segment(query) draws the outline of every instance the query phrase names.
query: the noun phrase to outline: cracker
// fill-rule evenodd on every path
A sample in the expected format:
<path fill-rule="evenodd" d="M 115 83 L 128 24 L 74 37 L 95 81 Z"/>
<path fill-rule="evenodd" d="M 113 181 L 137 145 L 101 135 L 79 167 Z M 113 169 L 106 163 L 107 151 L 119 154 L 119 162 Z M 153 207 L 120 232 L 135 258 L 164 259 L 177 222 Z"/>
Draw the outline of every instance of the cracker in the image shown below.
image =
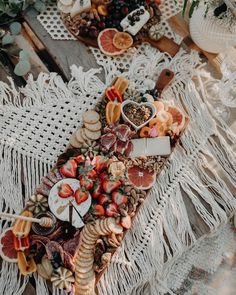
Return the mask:
<path fill-rule="evenodd" d="M 82 134 L 82 129 L 81 128 L 79 129 L 75 132 L 75 136 L 77 141 L 83 144 L 84 142 L 85 144 L 85 140 L 83 138 L 81 132 Z"/>
<path fill-rule="evenodd" d="M 69 141 L 70 145 L 74 147 L 75 148 L 81 148 L 82 147 L 82 143 L 77 140 L 76 135 L 77 134 L 73 133 L 70 138 Z"/>
<path fill-rule="evenodd" d="M 85 128 L 84 127 L 84 132 L 86 137 L 90 140 L 98 140 L 101 136 L 101 131 L 99 130 L 100 131 L 96 131 L 94 132 L 89 130 Z"/>
<path fill-rule="evenodd" d="M 121 234 L 123 231 L 123 227 L 116 223 L 116 220 L 113 218 L 109 218 L 108 221 L 108 226 L 111 232 L 115 233 L 116 234 Z"/>
<path fill-rule="evenodd" d="M 84 123 L 93 124 L 97 123 L 99 121 L 100 117 L 100 116 L 96 111 L 90 110 L 86 112 L 82 115 Z"/>
<path fill-rule="evenodd" d="M 101 122 L 99 120 L 98 122 L 94 124 L 84 123 L 86 129 L 91 130 L 89 131 L 95 132 L 101 130 L 102 126 Z"/>

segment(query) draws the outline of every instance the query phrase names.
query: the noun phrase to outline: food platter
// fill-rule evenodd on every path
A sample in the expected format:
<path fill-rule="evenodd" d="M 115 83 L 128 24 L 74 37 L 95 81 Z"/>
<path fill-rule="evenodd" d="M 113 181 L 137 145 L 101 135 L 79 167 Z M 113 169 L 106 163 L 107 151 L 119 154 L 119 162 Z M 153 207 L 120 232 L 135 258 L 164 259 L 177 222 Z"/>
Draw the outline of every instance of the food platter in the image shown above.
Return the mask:
<path fill-rule="evenodd" d="M 131 47 L 146 42 L 150 44 L 161 51 L 168 52 L 172 57 L 178 52 L 180 47 L 172 40 L 165 36 L 164 28 L 161 23 L 161 13 L 159 7 L 160 1 L 152 1 L 138 0 L 134 1 L 114 0 L 107 1 L 91 0 L 58 0 L 58 8 L 61 13 L 61 17 L 67 29 L 80 41 L 89 46 L 99 48 L 104 54 L 114 56 L 122 54 Z"/>
<path fill-rule="evenodd" d="M 122 77 L 118 77 L 111 86 L 107 88 L 103 96 L 94 109 L 86 111 L 82 116 L 83 124 L 70 136 L 70 144 L 65 152 L 59 156 L 55 166 L 42 180 L 41 184 L 37 187 L 34 195 L 30 198 L 20 216 L 12 226 L 0 236 L 0 253 L 3 259 L 11 263 L 17 263 L 21 274 L 25 276 L 37 271 L 44 278 L 52 283 L 55 288 L 68 291 L 75 291 L 76 295 L 93 294 L 97 284 L 103 274 L 116 250 L 120 246 L 125 234 L 132 226 L 133 219 L 144 202 L 148 201 L 148 195 L 157 178 L 164 164 L 168 159 L 188 123 L 188 119 L 180 109 L 166 101 L 160 99 L 160 93 L 169 81 L 163 82 L 166 74 L 169 78 L 170 70 L 164 70 L 157 82 L 151 80 L 147 81 L 150 86 L 145 92 L 139 92 L 129 81 Z M 40 218 L 49 219 L 50 223 L 42 223 Z"/>

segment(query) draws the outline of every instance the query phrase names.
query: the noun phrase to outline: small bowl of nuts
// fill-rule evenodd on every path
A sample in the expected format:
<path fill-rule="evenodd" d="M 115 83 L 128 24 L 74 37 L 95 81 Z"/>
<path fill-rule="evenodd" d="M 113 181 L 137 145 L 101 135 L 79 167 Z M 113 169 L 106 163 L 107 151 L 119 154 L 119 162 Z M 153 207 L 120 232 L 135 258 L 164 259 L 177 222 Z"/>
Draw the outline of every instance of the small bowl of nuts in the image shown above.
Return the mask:
<path fill-rule="evenodd" d="M 122 117 L 124 121 L 130 123 L 134 128 L 137 131 L 149 123 L 150 120 L 154 118 L 156 114 L 156 110 L 155 106 L 151 103 L 147 102 L 142 103 L 138 103 L 131 100 L 127 100 L 122 103 L 121 110 Z"/>

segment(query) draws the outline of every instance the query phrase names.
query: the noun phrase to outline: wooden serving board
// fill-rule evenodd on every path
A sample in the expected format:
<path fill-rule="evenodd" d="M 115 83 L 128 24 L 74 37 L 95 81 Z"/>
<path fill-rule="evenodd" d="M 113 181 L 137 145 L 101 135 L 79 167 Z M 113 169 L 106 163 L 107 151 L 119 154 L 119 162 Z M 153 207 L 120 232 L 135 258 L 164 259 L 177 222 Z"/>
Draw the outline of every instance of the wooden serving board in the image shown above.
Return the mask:
<path fill-rule="evenodd" d="M 172 56 L 173 57 L 177 54 L 180 48 L 180 46 L 171 39 L 165 36 L 164 36 L 157 41 L 153 40 L 146 33 L 144 37 L 143 35 L 139 33 L 137 34 L 138 38 L 134 38 L 134 42 L 133 45 L 134 47 L 139 45 L 142 43 L 148 43 L 155 48 L 156 48 L 162 52 L 166 52 Z M 61 17 L 65 26 L 70 33 L 77 39 L 81 42 L 88 46 L 99 48 L 98 44 L 97 39 L 93 39 L 89 37 L 83 37 L 75 33 L 67 23 L 65 20 L 68 15 L 69 14 L 62 13 L 61 11 Z"/>

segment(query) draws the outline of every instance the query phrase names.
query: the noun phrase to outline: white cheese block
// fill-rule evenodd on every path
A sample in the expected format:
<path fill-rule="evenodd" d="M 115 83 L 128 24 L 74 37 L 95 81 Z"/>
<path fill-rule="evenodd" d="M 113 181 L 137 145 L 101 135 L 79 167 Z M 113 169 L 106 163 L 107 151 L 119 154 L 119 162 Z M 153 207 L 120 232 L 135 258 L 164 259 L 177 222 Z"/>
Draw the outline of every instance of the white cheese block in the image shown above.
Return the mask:
<path fill-rule="evenodd" d="M 162 137 L 151 138 L 147 138 L 146 147 L 146 155 L 149 156 L 158 156 L 156 155 L 162 156 L 166 156 L 170 154 L 171 152 L 170 136 L 164 136 Z"/>
<path fill-rule="evenodd" d="M 133 145 L 133 149 L 129 156 L 129 157 L 133 158 L 143 156 L 166 156 L 170 154 L 171 152 L 170 136 L 163 136 L 163 137 L 149 138 L 145 138 L 133 139 L 132 141 Z"/>
<path fill-rule="evenodd" d="M 145 155 L 146 151 L 146 138 L 140 138 L 138 139 L 133 139 L 131 140 L 133 145 L 133 149 L 129 156 L 132 158 L 143 156 Z"/>
<path fill-rule="evenodd" d="M 128 32 L 129 33 L 134 36 L 137 34 L 148 21 L 150 17 L 149 11 L 145 10 L 144 6 L 141 6 L 141 7 L 133 11 L 129 14 L 122 20 L 120 24 L 124 31 Z M 135 21 L 135 24 L 132 26 L 129 21 L 128 18 L 131 14 L 131 16 L 136 12 L 142 10 L 140 9 L 144 10 L 144 14 L 139 15 L 140 19 L 139 21 Z"/>
<path fill-rule="evenodd" d="M 91 0 L 76 0 L 70 12 L 72 18 L 76 15 L 85 11 L 89 10 L 91 7 Z"/>

